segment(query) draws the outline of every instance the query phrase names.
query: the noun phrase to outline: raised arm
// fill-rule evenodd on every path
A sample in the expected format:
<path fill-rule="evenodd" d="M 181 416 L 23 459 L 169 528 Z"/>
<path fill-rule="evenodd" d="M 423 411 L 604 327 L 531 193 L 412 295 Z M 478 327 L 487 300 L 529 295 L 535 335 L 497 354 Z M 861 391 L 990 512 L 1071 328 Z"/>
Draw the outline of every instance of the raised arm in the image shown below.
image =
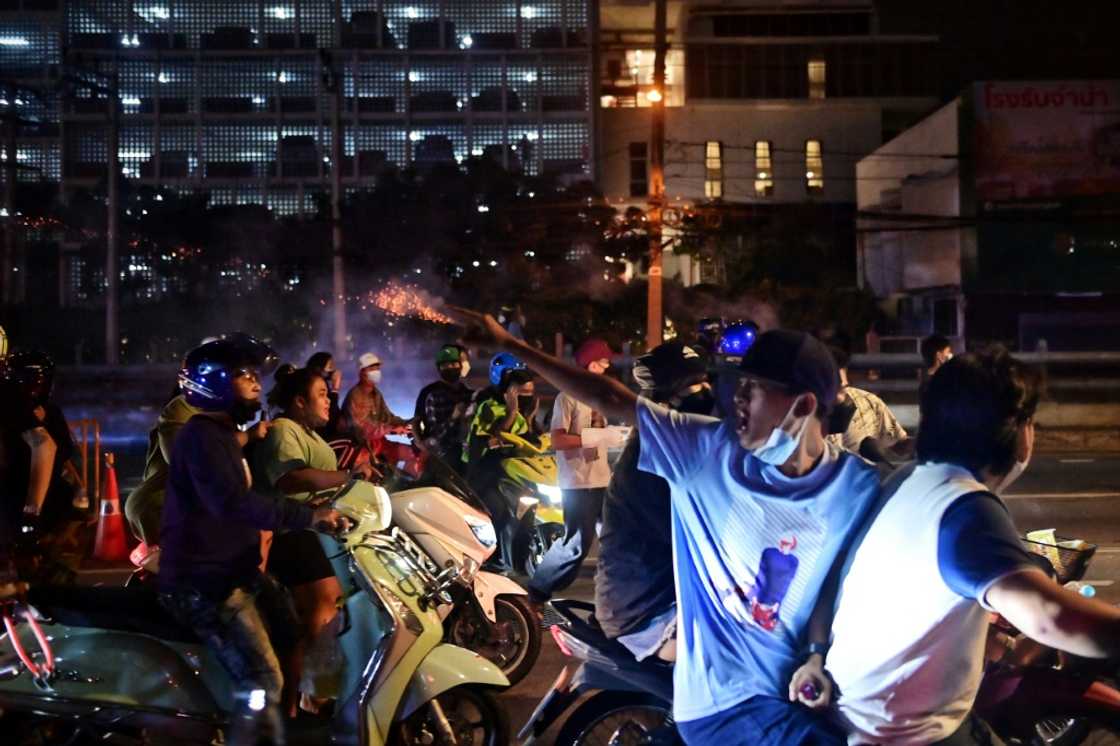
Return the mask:
<path fill-rule="evenodd" d="M 494 345 L 517 356 L 530 368 L 552 385 L 610 418 L 619 420 L 627 424 L 634 424 L 637 396 L 620 382 L 579 368 L 533 347 L 509 334 L 492 316 L 449 305 L 446 310 L 457 322 L 466 327 L 468 336 Z"/>

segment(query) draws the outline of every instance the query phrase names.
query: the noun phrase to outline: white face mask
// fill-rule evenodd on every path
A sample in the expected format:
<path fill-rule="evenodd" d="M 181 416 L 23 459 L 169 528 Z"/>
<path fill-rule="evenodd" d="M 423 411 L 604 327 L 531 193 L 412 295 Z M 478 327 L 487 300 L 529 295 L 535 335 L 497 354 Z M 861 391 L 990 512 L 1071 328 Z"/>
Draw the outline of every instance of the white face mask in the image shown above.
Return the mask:
<path fill-rule="evenodd" d="M 465 379 L 469 375 L 471 368 L 469 361 L 463 361 L 461 364 L 460 378 Z"/>
<path fill-rule="evenodd" d="M 810 417 L 803 418 L 799 425 L 790 421 L 797 404 L 796 399 L 793 405 L 783 420 L 782 424 L 774 428 L 766 442 L 752 452 L 756 458 L 770 465 L 779 466 L 787 462 L 797 450 L 808 426 Z M 793 432 L 787 431 L 788 426 Z"/>
<path fill-rule="evenodd" d="M 1003 496 L 1010 487 L 1025 471 L 1029 464 L 1029 456 L 1028 459 L 1023 461 L 1016 461 L 1009 472 L 1003 478 L 994 490 L 995 494 Z"/>
<path fill-rule="evenodd" d="M 381 380 L 381 370 L 374 370 L 366 372 L 365 377 L 367 381 L 373 384 L 378 384 Z"/>

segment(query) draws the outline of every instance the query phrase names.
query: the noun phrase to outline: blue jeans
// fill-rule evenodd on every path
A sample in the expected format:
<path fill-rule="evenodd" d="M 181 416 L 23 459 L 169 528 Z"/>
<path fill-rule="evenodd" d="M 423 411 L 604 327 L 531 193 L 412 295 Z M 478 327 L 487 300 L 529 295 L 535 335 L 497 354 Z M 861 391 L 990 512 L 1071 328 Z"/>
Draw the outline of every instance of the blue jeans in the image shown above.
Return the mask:
<path fill-rule="evenodd" d="M 226 598 L 219 601 L 208 597 L 191 588 L 183 587 L 159 593 L 160 602 L 179 622 L 190 628 L 214 653 L 233 681 L 235 692 L 240 698 L 255 690 L 263 690 L 269 703 L 279 702 L 283 680 L 280 664 L 273 642 L 284 654 L 294 641 L 299 622 L 286 589 L 268 575 L 260 574 L 251 582 L 234 588 Z"/>
<path fill-rule="evenodd" d="M 563 590 L 572 584 L 578 576 L 582 564 L 589 552 L 596 535 L 596 526 L 600 518 L 607 488 L 590 488 L 586 489 L 562 489 L 565 535 L 549 548 L 529 583 L 528 590 L 531 599 L 538 602 L 548 601 L 554 593 Z"/>
<path fill-rule="evenodd" d="M 825 719 L 802 705 L 767 696 L 755 696 L 724 711 L 704 718 L 677 723 L 678 732 L 688 746 L 847 746 L 847 737 Z"/>

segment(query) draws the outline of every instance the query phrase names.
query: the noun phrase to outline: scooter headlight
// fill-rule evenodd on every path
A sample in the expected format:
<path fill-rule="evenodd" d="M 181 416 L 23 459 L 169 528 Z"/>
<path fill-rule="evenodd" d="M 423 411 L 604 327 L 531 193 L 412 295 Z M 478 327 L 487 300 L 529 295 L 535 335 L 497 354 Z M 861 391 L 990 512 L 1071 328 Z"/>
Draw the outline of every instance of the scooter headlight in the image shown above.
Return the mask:
<path fill-rule="evenodd" d="M 493 548 L 497 543 L 496 533 L 492 522 L 478 519 L 477 517 L 470 515 L 464 515 L 464 519 L 478 541 L 486 548 Z"/>
<path fill-rule="evenodd" d="M 537 489 L 544 497 L 550 505 L 557 506 L 562 504 L 562 493 L 560 488 L 555 485 L 549 485 L 538 483 L 536 485 Z"/>

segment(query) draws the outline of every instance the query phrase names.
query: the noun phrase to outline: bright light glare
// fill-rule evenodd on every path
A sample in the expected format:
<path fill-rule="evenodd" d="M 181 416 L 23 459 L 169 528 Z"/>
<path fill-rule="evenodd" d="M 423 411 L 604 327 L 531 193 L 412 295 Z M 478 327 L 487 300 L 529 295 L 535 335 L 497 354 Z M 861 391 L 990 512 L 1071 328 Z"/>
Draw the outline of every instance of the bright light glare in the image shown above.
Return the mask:
<path fill-rule="evenodd" d="M 251 710 L 259 712 L 264 710 L 266 705 L 266 692 L 262 689 L 255 689 L 250 692 L 248 705 Z"/>
<path fill-rule="evenodd" d="M 646 94 L 646 99 L 652 103 L 658 102 L 662 100 L 662 96 L 661 92 L 657 89 L 650 89 Z"/>
<path fill-rule="evenodd" d="M 284 6 L 275 6 L 268 9 L 268 13 L 271 17 L 283 20 L 289 20 L 294 18 L 295 14 L 293 8 Z"/>
<path fill-rule="evenodd" d="M 537 8 L 533 6 L 523 6 L 521 9 L 521 17 L 525 19 L 533 19 L 537 17 L 538 13 Z"/>
<path fill-rule="evenodd" d="M 9 47 L 26 47 L 30 46 L 30 41 L 27 39 L 22 37 L 6 36 L 0 36 L 0 46 Z"/>

